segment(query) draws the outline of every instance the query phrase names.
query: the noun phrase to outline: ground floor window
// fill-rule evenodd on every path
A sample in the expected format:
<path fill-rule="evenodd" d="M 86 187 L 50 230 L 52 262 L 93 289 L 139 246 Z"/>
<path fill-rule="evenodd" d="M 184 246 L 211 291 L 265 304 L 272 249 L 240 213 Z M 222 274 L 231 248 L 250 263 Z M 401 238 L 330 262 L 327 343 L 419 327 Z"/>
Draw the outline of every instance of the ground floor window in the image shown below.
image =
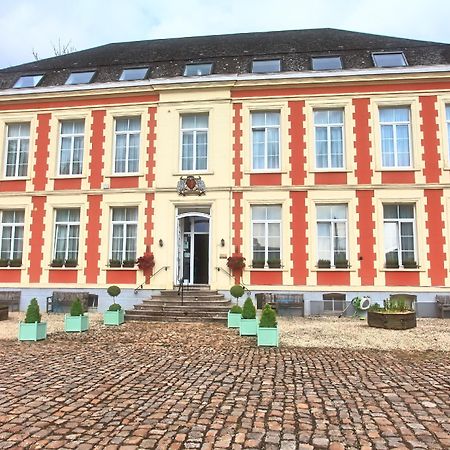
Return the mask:
<path fill-rule="evenodd" d="M 129 207 L 127 208 L 112 208 L 112 234 L 111 257 L 111 262 L 136 261 L 137 236 L 138 214 L 138 207 Z"/>
<path fill-rule="evenodd" d="M 2 260 L 22 260 L 24 225 L 24 210 L 5 210 L 0 212 L 1 218 L 0 238 L 1 240 L 1 254 L 0 256 Z"/>
<path fill-rule="evenodd" d="M 57 209 L 55 219 L 55 230 L 54 253 L 54 260 L 65 262 L 69 261 L 76 262 L 78 261 L 79 242 L 80 220 L 80 209 Z"/>

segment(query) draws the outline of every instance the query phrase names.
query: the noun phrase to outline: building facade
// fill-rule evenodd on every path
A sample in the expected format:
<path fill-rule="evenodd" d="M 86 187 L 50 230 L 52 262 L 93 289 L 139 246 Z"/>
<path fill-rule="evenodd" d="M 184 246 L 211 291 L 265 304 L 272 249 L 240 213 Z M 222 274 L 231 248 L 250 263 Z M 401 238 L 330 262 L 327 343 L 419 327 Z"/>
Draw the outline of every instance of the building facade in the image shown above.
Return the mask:
<path fill-rule="evenodd" d="M 303 292 L 307 315 L 323 312 L 323 293 L 341 292 L 349 299 L 365 293 L 379 303 L 391 293 L 405 292 L 417 295 L 419 315 L 435 316 L 434 296 L 450 288 L 450 45 L 383 37 L 326 29 L 147 41 L 106 46 L 0 70 L 0 145 L 1 289 L 22 290 L 22 310 L 34 295 L 42 300 L 54 290 L 83 290 L 100 293 L 100 310 L 109 302 L 104 288 L 114 283 L 122 287 L 126 306 L 163 289 L 171 289 L 182 279 L 187 284 L 205 285 L 227 292 L 235 278 L 226 264 L 229 256 L 244 256 L 246 264 L 241 281 L 253 292 Z M 133 261 L 146 253 L 155 255 L 152 277 L 137 268 Z"/>

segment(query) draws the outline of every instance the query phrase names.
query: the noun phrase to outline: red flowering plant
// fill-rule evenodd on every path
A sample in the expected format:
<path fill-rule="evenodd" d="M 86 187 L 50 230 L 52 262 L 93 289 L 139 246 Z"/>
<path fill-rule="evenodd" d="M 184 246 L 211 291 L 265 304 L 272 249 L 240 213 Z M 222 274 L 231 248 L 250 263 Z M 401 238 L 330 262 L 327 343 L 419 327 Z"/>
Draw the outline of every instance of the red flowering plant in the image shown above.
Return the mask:
<path fill-rule="evenodd" d="M 146 252 L 143 256 L 139 257 L 136 262 L 137 264 L 139 269 L 145 271 L 153 269 L 154 265 L 155 265 L 153 253 Z"/>
<path fill-rule="evenodd" d="M 244 268 L 245 266 L 245 258 L 242 256 L 238 255 L 236 256 L 232 256 L 228 257 L 227 262 L 227 266 L 232 270 L 240 270 Z"/>

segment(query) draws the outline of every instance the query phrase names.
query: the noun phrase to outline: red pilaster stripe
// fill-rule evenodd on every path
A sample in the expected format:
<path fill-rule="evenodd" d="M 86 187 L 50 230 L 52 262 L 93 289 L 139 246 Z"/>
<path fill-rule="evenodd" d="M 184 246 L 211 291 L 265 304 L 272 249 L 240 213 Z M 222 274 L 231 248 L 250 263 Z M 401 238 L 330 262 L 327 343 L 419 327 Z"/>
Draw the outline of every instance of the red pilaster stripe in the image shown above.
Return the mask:
<path fill-rule="evenodd" d="M 370 133 L 371 129 L 369 125 L 370 116 L 369 109 L 370 100 L 366 98 L 359 98 L 352 101 L 355 110 L 353 116 L 355 125 L 354 128 L 356 152 L 355 160 L 356 166 L 356 176 L 359 184 L 371 184 L 372 171 L 370 165 L 372 161 L 371 152 Z"/>
<path fill-rule="evenodd" d="M 148 187 L 152 187 L 155 179 L 155 164 L 156 144 L 155 146 L 156 138 L 156 127 L 157 123 L 156 116 L 157 107 L 150 107 L 148 110 L 149 116 L 148 127 L 149 125 L 148 144 L 147 152 L 148 156 L 147 169 L 147 173 L 146 178 Z"/>
<path fill-rule="evenodd" d="M 373 220 L 374 205 L 373 204 L 374 190 L 360 190 L 356 192 L 358 201 L 356 209 L 358 219 L 357 228 L 359 231 L 359 235 L 357 239 L 360 251 L 358 258 L 360 262 L 359 276 L 361 281 L 361 285 L 366 286 L 373 285 L 376 275 L 375 263 L 376 257 L 374 250 L 375 240 L 374 234 L 375 232 L 375 224 Z"/>
<path fill-rule="evenodd" d="M 88 195 L 88 209 L 87 214 L 88 220 L 86 226 L 86 231 L 87 231 L 85 244 L 86 252 L 86 261 L 85 274 L 87 283 L 97 283 L 97 279 L 100 272 L 100 254 L 99 250 L 100 246 L 101 218 L 101 207 L 102 195 Z"/>
<path fill-rule="evenodd" d="M 242 104 L 240 103 L 234 103 L 233 106 L 234 113 L 233 120 L 233 136 L 234 140 L 233 145 L 233 179 L 236 187 L 241 185 L 242 177 L 243 176 L 241 167 L 242 163 L 242 144 L 241 140 L 242 136 L 242 114 L 241 116 Z"/>
<path fill-rule="evenodd" d="M 293 266 L 291 273 L 295 285 L 306 285 L 308 273 L 307 265 L 308 261 L 308 255 L 306 249 L 308 242 L 308 223 L 306 219 L 307 211 L 306 198 L 307 200 L 307 192 L 298 191 L 300 192 L 291 192 L 290 196 L 292 203 L 291 210 L 292 220 L 290 225 L 292 234 L 291 243 L 292 252 L 291 255 L 291 259 Z"/>
<path fill-rule="evenodd" d="M 104 136 L 105 120 L 106 110 L 94 110 L 92 113 L 92 119 L 93 119 L 91 128 L 92 132 L 90 153 L 89 176 L 90 189 L 100 189 L 103 180 L 102 176 L 104 149 Z"/>
<path fill-rule="evenodd" d="M 439 144 L 438 133 L 438 115 L 436 107 L 436 96 L 422 96 L 418 98 L 422 107 L 420 113 L 422 123 L 421 124 L 421 129 L 423 133 L 422 143 L 424 150 L 422 157 L 425 163 L 424 170 L 423 172 L 427 183 L 439 183 L 441 172 L 439 165 L 440 157 L 438 148 Z"/>
<path fill-rule="evenodd" d="M 232 244 L 234 247 L 234 254 L 241 254 L 242 236 L 242 224 L 241 220 L 242 210 L 242 199 L 243 195 L 242 192 L 233 192 L 233 222 L 232 227 L 233 233 Z"/>
<path fill-rule="evenodd" d="M 291 138 L 289 147 L 290 149 L 290 168 L 291 166 L 290 176 L 292 185 L 304 185 L 306 174 L 305 168 L 306 160 L 306 148 L 304 136 L 305 136 L 304 121 L 305 120 L 304 111 L 305 101 L 292 101 L 287 103 L 290 111 L 289 118 L 289 134 Z"/>
<path fill-rule="evenodd" d="M 36 142 L 36 147 L 35 164 L 33 170 L 33 183 L 35 191 L 45 190 L 47 181 L 48 160 L 49 152 L 48 150 L 49 146 L 49 142 L 50 122 L 51 114 L 46 113 L 44 114 L 38 114 L 37 119 L 38 123 L 36 131 L 37 135 Z"/>
<path fill-rule="evenodd" d="M 443 189 L 435 190 L 431 189 L 423 191 L 427 200 L 425 209 L 427 217 L 426 224 L 428 231 L 427 243 L 429 247 L 429 252 L 427 256 L 430 266 L 428 273 L 432 286 L 444 286 L 447 274 L 444 265 L 446 259 L 445 250 L 444 222 L 442 218 L 444 209 L 443 204 Z"/>
<path fill-rule="evenodd" d="M 42 273 L 43 250 L 44 240 L 43 236 L 45 227 L 44 224 L 46 196 L 36 196 L 32 198 L 31 227 L 31 232 L 29 245 L 30 245 L 29 263 L 30 263 L 28 270 L 29 279 L 30 283 L 39 283 Z"/>
<path fill-rule="evenodd" d="M 151 252 L 151 248 L 153 245 L 154 240 L 153 235 L 153 221 L 154 211 L 153 207 L 154 195 L 153 193 L 146 193 L 146 201 L 147 205 L 145 211 L 145 237 L 144 242 L 146 247 L 146 251 Z"/>

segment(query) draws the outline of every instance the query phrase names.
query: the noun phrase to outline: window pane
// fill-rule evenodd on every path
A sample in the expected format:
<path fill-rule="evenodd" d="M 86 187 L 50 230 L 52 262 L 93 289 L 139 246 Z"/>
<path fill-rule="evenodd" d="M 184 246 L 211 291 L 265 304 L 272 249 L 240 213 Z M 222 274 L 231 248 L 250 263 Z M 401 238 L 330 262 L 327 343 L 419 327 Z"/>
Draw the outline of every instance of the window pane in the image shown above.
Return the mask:
<path fill-rule="evenodd" d="M 89 71 L 87 72 L 75 72 L 71 73 L 67 80 L 65 84 L 70 85 L 81 84 L 86 83 L 90 83 L 95 73 L 95 71 Z"/>
<path fill-rule="evenodd" d="M 399 217 L 402 218 L 406 218 L 413 219 L 414 217 L 414 205 L 402 204 L 403 205 L 399 205 Z"/>
<path fill-rule="evenodd" d="M 404 56 L 403 52 L 396 52 L 394 53 L 374 53 L 372 54 L 375 66 L 378 67 L 395 67 L 406 66 L 407 64 L 406 60 Z"/>
<path fill-rule="evenodd" d="M 333 56 L 329 57 L 313 57 L 312 60 L 312 66 L 313 70 L 329 70 L 342 69 L 342 62 L 340 57 L 338 56 Z"/>
<path fill-rule="evenodd" d="M 279 206 L 273 205 L 275 206 L 268 206 L 267 209 L 267 219 L 272 220 L 281 220 L 281 207 Z"/>
<path fill-rule="evenodd" d="M 255 220 L 265 220 L 266 218 L 266 207 L 262 206 L 253 206 L 252 209 L 252 219 Z"/>
<path fill-rule="evenodd" d="M 213 64 L 210 63 L 206 64 L 187 64 L 185 67 L 184 76 L 200 76 L 207 75 L 211 74 L 212 69 L 212 65 Z"/>
<path fill-rule="evenodd" d="M 397 253 L 399 248 L 397 228 L 397 223 L 385 222 L 384 225 L 384 245 L 386 254 L 391 253 Z"/>
<path fill-rule="evenodd" d="M 43 75 L 29 75 L 25 76 L 21 76 L 16 82 L 13 87 L 16 88 L 20 88 L 35 87 L 40 82 L 43 77 Z"/>
<path fill-rule="evenodd" d="M 398 206 L 396 205 L 384 205 L 383 208 L 384 214 L 384 218 L 387 219 L 395 219 L 399 217 L 398 214 Z"/>
<path fill-rule="evenodd" d="M 121 81 L 126 81 L 141 80 L 145 78 L 147 74 L 148 70 L 147 66 L 144 68 L 134 68 L 124 69 L 119 79 Z"/>
<path fill-rule="evenodd" d="M 279 72 L 280 72 L 280 61 L 281 60 L 277 59 L 275 60 L 267 60 L 253 61 L 252 66 L 252 72 L 255 73 Z"/>

